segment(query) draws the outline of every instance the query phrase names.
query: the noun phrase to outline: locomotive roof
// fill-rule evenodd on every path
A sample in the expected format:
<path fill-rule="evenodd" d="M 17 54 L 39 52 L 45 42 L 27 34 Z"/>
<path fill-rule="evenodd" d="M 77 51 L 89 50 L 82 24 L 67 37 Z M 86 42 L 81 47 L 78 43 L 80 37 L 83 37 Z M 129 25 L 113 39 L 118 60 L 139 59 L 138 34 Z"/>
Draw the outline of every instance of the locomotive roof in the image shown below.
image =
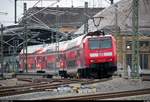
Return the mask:
<path fill-rule="evenodd" d="M 112 36 L 112 35 L 101 35 L 99 31 L 96 31 L 96 32 L 90 32 L 91 33 L 85 34 L 78 37 L 67 42 L 67 47 L 66 50 L 74 47 L 73 47 L 78 46 L 81 44 L 84 38 L 97 37 L 97 36 L 100 36 L 100 37 L 107 37 L 107 36 Z M 96 33 L 98 33 L 97 35 Z M 100 35 L 99 34 L 100 34 Z"/>

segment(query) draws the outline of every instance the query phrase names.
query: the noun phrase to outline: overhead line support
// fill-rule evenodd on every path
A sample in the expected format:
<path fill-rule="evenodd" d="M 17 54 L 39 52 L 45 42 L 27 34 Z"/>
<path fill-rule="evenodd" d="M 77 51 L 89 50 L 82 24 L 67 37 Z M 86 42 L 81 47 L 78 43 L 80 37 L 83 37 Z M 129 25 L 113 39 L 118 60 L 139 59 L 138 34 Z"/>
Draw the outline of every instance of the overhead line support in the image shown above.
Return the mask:
<path fill-rule="evenodd" d="M 3 65 L 4 60 L 3 57 L 4 57 L 3 54 L 3 28 L 4 30 L 3 24 L 1 24 L 1 28 L 0 41 L 0 64 L 1 76 L 3 79 L 3 68 L 4 70 Z"/>
<path fill-rule="evenodd" d="M 132 3 L 132 29 L 133 33 L 132 38 L 132 65 L 131 72 L 131 76 L 133 79 L 138 78 L 139 78 L 139 36 L 138 38 L 139 34 L 138 32 L 139 28 L 138 18 L 139 19 L 138 13 L 139 9 L 138 11 L 139 7 L 139 0 L 133 0 Z"/>

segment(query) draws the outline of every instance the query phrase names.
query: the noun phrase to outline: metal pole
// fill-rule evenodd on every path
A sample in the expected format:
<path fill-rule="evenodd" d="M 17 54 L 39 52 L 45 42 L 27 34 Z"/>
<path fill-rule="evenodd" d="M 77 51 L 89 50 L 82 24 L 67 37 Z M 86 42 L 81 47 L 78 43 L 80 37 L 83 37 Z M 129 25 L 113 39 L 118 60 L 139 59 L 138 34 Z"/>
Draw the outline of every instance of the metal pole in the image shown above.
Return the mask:
<path fill-rule="evenodd" d="M 0 41 L 1 44 L 0 49 L 0 61 L 1 67 L 0 65 L 1 69 L 1 76 L 3 80 L 3 59 L 4 61 L 3 56 L 3 30 L 4 28 L 2 23 L 1 25 L 1 34 L 0 39 L 1 43 Z"/>
<path fill-rule="evenodd" d="M 88 33 L 88 19 L 87 14 L 88 2 L 85 2 L 84 15 L 84 34 Z"/>
<path fill-rule="evenodd" d="M 117 56 L 118 62 L 117 60 L 117 65 L 121 65 L 121 58 L 120 57 L 122 56 L 120 52 L 121 50 L 121 46 L 122 46 L 120 42 L 121 37 L 120 36 L 120 32 L 119 34 L 120 30 L 119 32 L 118 21 L 118 5 L 117 4 L 113 5 L 115 6 L 115 36 L 117 44 L 116 48 L 117 46 Z"/>
<path fill-rule="evenodd" d="M 23 52 L 22 56 L 23 60 L 23 73 L 25 69 L 25 51 L 24 47 L 25 49 L 25 44 L 23 42 Z"/>
<path fill-rule="evenodd" d="M 132 40 L 133 38 L 132 43 L 132 62 L 131 77 L 134 78 L 139 78 L 139 46 L 138 31 L 138 26 L 139 28 L 138 19 L 138 14 L 139 0 L 133 0 L 132 3 L 132 11 L 133 9 L 132 14 L 132 24 L 133 28 L 132 26 L 133 30 L 132 28 L 133 33 Z"/>
<path fill-rule="evenodd" d="M 15 15 L 14 20 L 15 18 L 15 23 L 17 23 L 17 0 L 15 0 L 15 3 L 14 8 L 15 12 L 14 17 Z"/>
<path fill-rule="evenodd" d="M 16 59 L 17 55 L 16 57 L 17 53 L 17 45 L 19 44 L 19 40 L 15 40 L 12 42 L 14 42 L 13 46 L 14 45 L 13 49 L 14 48 L 13 56 L 14 58 L 14 72 L 18 72 L 18 68 L 17 64 L 16 60 L 17 62 L 17 57 Z"/>
<path fill-rule="evenodd" d="M 115 26 L 116 34 L 118 37 L 118 5 L 117 4 L 113 5 L 115 6 Z"/>
<path fill-rule="evenodd" d="M 24 29 L 25 43 L 25 50 L 26 48 L 25 52 L 26 50 L 25 55 L 25 64 L 26 72 L 28 72 L 28 69 L 27 66 L 28 68 L 27 63 L 27 51 L 28 53 L 27 48 L 27 38 L 28 40 L 27 36 L 28 38 L 27 33 L 27 23 L 26 18 L 27 14 L 26 16 L 27 6 L 27 5 L 28 4 L 24 3 Z"/>
<path fill-rule="evenodd" d="M 59 58 L 58 59 L 59 55 L 59 43 L 58 38 L 59 40 L 58 35 L 58 13 L 57 11 L 56 18 L 56 57 L 57 55 L 56 59 L 55 70 L 55 75 L 56 73 L 58 60 Z M 58 4 L 57 6 L 57 10 L 59 8 Z"/>

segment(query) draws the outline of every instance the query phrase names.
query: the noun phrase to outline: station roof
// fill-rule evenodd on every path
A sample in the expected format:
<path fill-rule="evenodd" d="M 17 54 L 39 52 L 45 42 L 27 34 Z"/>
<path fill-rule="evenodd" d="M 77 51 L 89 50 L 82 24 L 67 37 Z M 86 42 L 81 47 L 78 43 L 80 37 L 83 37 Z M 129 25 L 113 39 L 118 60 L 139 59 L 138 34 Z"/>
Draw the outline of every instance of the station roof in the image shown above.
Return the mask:
<path fill-rule="evenodd" d="M 73 26 L 78 28 L 83 24 L 85 16 L 85 8 L 81 8 L 67 7 L 47 7 L 45 10 L 44 7 L 31 7 L 33 8 L 29 8 L 27 12 L 27 15 L 34 14 L 34 16 L 31 16 L 29 20 L 30 21 L 29 24 L 39 24 L 39 22 L 37 22 L 37 19 L 41 21 L 48 26 L 52 28 L 52 27 L 54 28 L 58 25 L 60 26 L 58 27 L 67 26 Z M 92 16 L 99 12 L 100 11 L 104 9 L 105 8 L 87 8 L 87 12 L 86 10 L 88 16 Z M 19 22 L 22 23 L 22 22 L 23 21 Z M 57 18 L 58 16 L 58 20 Z"/>
<path fill-rule="evenodd" d="M 10 26 L 4 27 L 3 34 L 3 44 L 4 56 L 15 54 L 14 53 L 14 51 L 16 51 L 15 55 L 16 54 L 21 51 L 22 47 L 23 49 L 23 45 L 25 42 L 25 35 L 24 31 L 25 31 L 23 26 L 19 25 L 14 25 Z M 26 32 L 28 39 L 28 45 L 35 45 L 39 44 L 48 43 L 56 42 L 56 37 L 57 35 L 58 39 L 64 40 L 68 37 L 67 36 L 65 33 L 57 32 L 56 30 L 49 28 L 47 28 L 43 26 L 35 25 L 31 25 L 33 26 L 27 26 L 27 34 Z"/>

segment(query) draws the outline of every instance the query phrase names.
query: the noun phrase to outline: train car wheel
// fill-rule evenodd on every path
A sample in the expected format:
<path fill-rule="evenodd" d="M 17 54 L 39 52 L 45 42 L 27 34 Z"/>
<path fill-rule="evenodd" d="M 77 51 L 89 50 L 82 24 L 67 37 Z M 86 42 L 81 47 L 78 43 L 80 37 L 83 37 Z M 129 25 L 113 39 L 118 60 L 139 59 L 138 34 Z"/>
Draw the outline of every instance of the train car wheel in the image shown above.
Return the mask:
<path fill-rule="evenodd" d="M 36 72 L 38 73 L 45 73 L 45 71 L 40 71 L 42 70 L 38 71 Z"/>
<path fill-rule="evenodd" d="M 19 71 L 19 73 L 23 73 L 25 71 Z"/>
<path fill-rule="evenodd" d="M 59 76 L 66 78 L 68 77 L 67 71 L 59 71 Z"/>

